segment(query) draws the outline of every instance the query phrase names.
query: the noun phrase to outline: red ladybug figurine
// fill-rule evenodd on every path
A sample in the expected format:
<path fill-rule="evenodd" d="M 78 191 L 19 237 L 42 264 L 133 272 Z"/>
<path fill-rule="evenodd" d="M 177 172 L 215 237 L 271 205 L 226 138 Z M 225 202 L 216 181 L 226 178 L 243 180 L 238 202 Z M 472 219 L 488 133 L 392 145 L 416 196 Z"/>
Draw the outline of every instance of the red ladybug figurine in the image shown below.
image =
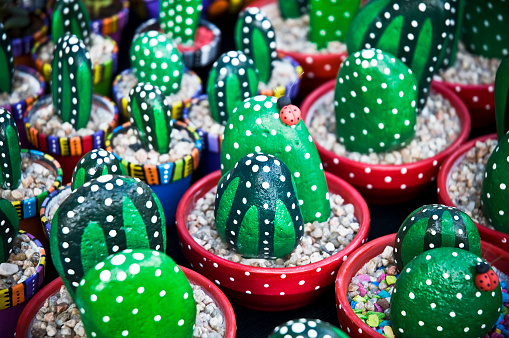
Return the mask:
<path fill-rule="evenodd" d="M 286 96 L 283 96 L 278 99 L 277 104 L 280 109 L 280 118 L 283 123 L 289 126 L 295 125 L 299 123 L 301 119 L 301 110 L 296 106 L 291 104 L 290 98 Z"/>
<path fill-rule="evenodd" d="M 476 276 L 475 281 L 476 287 L 482 291 L 493 291 L 499 284 L 499 278 L 486 262 L 481 262 L 476 265 Z"/>

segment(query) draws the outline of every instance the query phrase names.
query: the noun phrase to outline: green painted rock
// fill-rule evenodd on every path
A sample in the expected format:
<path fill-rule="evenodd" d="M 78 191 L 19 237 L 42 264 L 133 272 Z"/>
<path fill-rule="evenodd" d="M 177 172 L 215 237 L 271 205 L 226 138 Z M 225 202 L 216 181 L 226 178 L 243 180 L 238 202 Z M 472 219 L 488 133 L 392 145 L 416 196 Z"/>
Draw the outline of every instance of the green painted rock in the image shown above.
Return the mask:
<path fill-rule="evenodd" d="M 240 13 L 235 28 L 235 45 L 238 50 L 243 51 L 248 58 L 252 59 L 259 73 L 260 81 L 267 84 L 271 77 L 274 67 L 274 63 L 278 58 L 276 47 L 275 33 L 272 24 L 265 14 L 258 7 L 250 7 Z"/>
<path fill-rule="evenodd" d="M 15 122 L 15 120 L 11 113 L 5 109 L 0 107 L 0 189 L 13 190 L 18 188 L 21 182 L 21 174 L 22 176 L 21 163 L 20 147 L 18 131 Z"/>
<path fill-rule="evenodd" d="M 0 77 L 0 93 L 12 93 L 12 86 L 14 78 L 14 60 L 12 50 L 12 45 L 10 40 L 2 23 L 0 21 L 0 74 L 3 74 Z"/>
<path fill-rule="evenodd" d="M 82 41 L 74 35 L 67 34 L 59 38 L 55 46 L 54 57 L 52 65 L 51 83 L 53 99 L 53 104 L 57 113 L 61 118 L 63 122 L 68 122 L 77 130 L 86 127 L 89 121 L 91 112 L 93 90 L 92 92 L 93 80 L 92 69 L 90 55 Z"/>
<path fill-rule="evenodd" d="M 281 15 L 283 19 L 297 18 L 308 12 L 308 0 L 279 0 L 278 2 Z"/>
<path fill-rule="evenodd" d="M 159 22 L 161 27 L 166 34 L 178 44 L 193 45 L 196 32 L 199 22 L 202 9 L 202 0 L 160 0 Z"/>
<path fill-rule="evenodd" d="M 394 331 L 398 337 L 475 337 L 482 336 L 490 330 L 498 319 L 502 303 L 502 295 L 500 285 L 493 291 L 482 291 L 475 286 L 477 264 L 484 261 L 479 257 L 470 251 L 447 247 L 442 247 L 422 253 L 405 266 L 396 282 L 391 299 L 391 320 Z"/>
<path fill-rule="evenodd" d="M 438 72 L 444 71 L 448 68 L 453 66 L 456 60 L 457 51 L 459 42 L 461 38 L 464 19 L 465 9 L 465 4 L 466 0 L 451 0 L 447 3 L 449 3 L 451 16 L 452 16 L 450 23 L 454 26 L 454 31 L 449 33 L 445 49 L 445 53 L 441 53 L 441 59 L 439 59 L 439 63 Z"/>
<path fill-rule="evenodd" d="M 74 169 L 71 181 L 71 189 L 74 190 L 91 180 L 104 175 L 120 175 L 127 176 L 126 170 L 119 159 L 113 154 L 103 149 L 99 148 L 89 152 L 83 156 Z"/>
<path fill-rule="evenodd" d="M 129 96 L 128 113 L 131 122 L 134 127 L 133 130 L 144 147 L 150 150 L 154 149 L 160 153 L 166 153 L 170 150 L 171 134 L 173 127 L 174 121 L 171 116 L 171 108 L 163 94 L 158 87 L 151 84 L 141 82 L 131 89 Z"/>
<path fill-rule="evenodd" d="M 366 153 L 387 151 L 402 147 L 410 143 L 414 136 L 417 116 L 417 82 L 411 70 L 402 62 L 391 55 L 378 49 L 365 49 L 350 55 L 339 70 L 335 93 L 336 131 L 340 142 L 344 144 L 347 150 Z"/>
<path fill-rule="evenodd" d="M 238 106 L 228 120 L 225 130 L 221 151 L 221 170 L 223 175 L 233 168 L 238 161 L 247 154 L 261 152 L 275 156 L 287 165 L 294 178 L 304 223 L 316 221 L 326 221 L 330 215 L 330 205 L 328 191 L 322 164 L 312 138 L 303 121 L 291 126 L 284 124 L 280 118 L 280 110 L 277 105 L 278 98 L 259 95 L 246 100 Z"/>
<path fill-rule="evenodd" d="M 217 230 L 222 239 L 236 251 L 246 257 L 253 257 L 273 259 L 288 255 L 299 244 L 304 232 L 304 225 L 291 172 L 285 164 L 272 155 L 251 153 L 245 156 L 225 175 L 220 179 L 215 202 L 215 217 Z"/>
<path fill-rule="evenodd" d="M 0 263 L 3 263 L 7 261 L 12 251 L 15 241 L 14 241 L 18 233 L 19 229 L 19 220 L 17 212 L 15 208 L 10 201 L 0 198 Z"/>
<path fill-rule="evenodd" d="M 496 0 L 484 1 L 466 0 L 465 15 L 462 40 L 469 51 L 474 54 L 490 58 L 498 58 L 500 59 L 509 55 L 509 32 L 508 28 L 509 22 L 509 5 L 506 0 Z"/>
<path fill-rule="evenodd" d="M 164 254 L 157 251 L 143 249 L 129 249 L 111 256 L 96 265 L 85 274 L 76 292 L 76 303 L 80 311 L 85 329 L 89 337 L 192 337 L 197 310 L 192 288 L 185 275 L 171 258 Z"/>
<path fill-rule="evenodd" d="M 419 93 L 418 109 L 424 108 L 434 73 L 441 64 L 445 54 L 450 34 L 454 34 L 455 30 L 451 20 L 455 17 L 451 12 L 451 6 L 446 4 L 449 0 L 419 0 L 419 2 L 394 0 L 375 0 L 370 2 L 360 10 L 353 21 L 346 41 L 349 55 L 364 48 L 378 48 L 397 57 L 411 69 L 417 78 Z"/>
<path fill-rule="evenodd" d="M 348 338 L 348 336 L 338 328 L 326 322 L 316 319 L 301 318 L 299 319 L 291 320 L 282 325 L 276 327 L 273 332 L 268 338 L 314 338 L 318 337 L 323 338 Z"/>
<path fill-rule="evenodd" d="M 400 271 L 415 257 L 422 253 L 435 248 L 444 247 L 449 247 L 458 248 L 469 251 L 479 256 L 481 255 L 481 247 L 479 234 L 475 224 L 467 214 L 455 208 L 437 204 L 425 205 L 412 212 L 405 220 L 400 227 L 397 234 L 394 252 L 395 263 Z"/>
<path fill-rule="evenodd" d="M 184 71 L 184 67 L 180 53 L 170 38 L 163 34 L 156 31 L 149 31 L 135 37 L 131 45 L 130 50 L 131 65 L 139 82 L 149 82 L 159 87 L 162 92 L 166 95 L 171 95 L 179 91 L 182 78 Z"/>
<path fill-rule="evenodd" d="M 239 51 L 231 51 L 222 54 L 214 64 L 210 72 L 207 84 L 207 91 L 211 114 L 214 120 L 220 123 L 225 124 L 233 109 L 244 100 L 255 95 L 258 89 L 258 71 L 254 64 L 253 60 L 249 58 L 243 53 Z"/>
<path fill-rule="evenodd" d="M 166 244 L 166 231 L 164 213 L 158 198 L 148 185 L 135 178 L 113 175 L 105 175 L 84 184 L 74 191 L 60 206 L 54 216 L 51 226 L 50 244 L 52 257 L 56 269 L 72 296 L 79 282 L 86 272 L 108 256 L 119 252 L 125 249 L 151 249 L 165 252 Z"/>
<path fill-rule="evenodd" d="M 506 57 L 500 64 L 496 74 L 494 94 L 495 98 L 496 125 L 497 131 L 497 136 L 498 140 L 502 139 L 509 129 L 509 57 Z"/>
<path fill-rule="evenodd" d="M 87 48 L 90 49 L 91 45 L 91 25 L 88 11 L 83 3 L 79 0 L 57 0 L 53 13 L 51 26 L 52 28 L 52 37 L 54 44 L 57 44 L 59 38 L 66 34 L 74 34 L 78 39 L 82 40 Z"/>
<path fill-rule="evenodd" d="M 309 36 L 309 41 L 316 43 L 318 48 L 326 48 L 329 42 L 334 41 L 345 41 L 351 24 L 359 8 L 361 0 L 309 0 L 310 29 Z"/>

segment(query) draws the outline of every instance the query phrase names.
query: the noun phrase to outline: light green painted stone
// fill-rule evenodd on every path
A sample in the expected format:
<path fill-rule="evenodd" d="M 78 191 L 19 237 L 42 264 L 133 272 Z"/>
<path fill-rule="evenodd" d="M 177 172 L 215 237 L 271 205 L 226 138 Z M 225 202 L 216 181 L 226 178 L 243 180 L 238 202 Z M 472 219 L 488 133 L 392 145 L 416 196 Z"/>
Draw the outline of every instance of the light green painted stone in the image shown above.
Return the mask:
<path fill-rule="evenodd" d="M 193 45 L 197 29 L 199 24 L 201 11 L 202 11 L 202 0 L 161 0 L 160 3 L 159 18 L 160 26 L 167 35 L 178 44 Z"/>

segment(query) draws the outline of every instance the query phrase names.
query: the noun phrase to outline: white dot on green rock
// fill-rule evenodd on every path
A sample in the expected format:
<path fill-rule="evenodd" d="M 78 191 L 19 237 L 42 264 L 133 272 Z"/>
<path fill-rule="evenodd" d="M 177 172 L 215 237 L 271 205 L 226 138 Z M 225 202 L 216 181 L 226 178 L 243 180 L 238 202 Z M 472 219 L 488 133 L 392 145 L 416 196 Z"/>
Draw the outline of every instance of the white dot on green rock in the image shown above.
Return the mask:
<path fill-rule="evenodd" d="M 430 306 L 432 309 L 436 308 L 436 304 L 435 303 L 431 303 Z"/>
<path fill-rule="evenodd" d="M 477 311 L 478 315 L 482 315 L 483 311 L 480 309 L 479 311 L 478 309 L 478 313 Z"/>
<path fill-rule="evenodd" d="M 161 276 L 161 270 L 159 269 L 158 268 L 155 272 L 155 276 L 157 277 Z"/>
<path fill-rule="evenodd" d="M 123 301 L 123 297 L 122 296 L 118 296 L 116 299 L 117 304 L 118 303 L 121 303 Z"/>
<path fill-rule="evenodd" d="M 134 314 L 134 315 L 138 313 L 139 310 L 136 308 L 132 310 L 132 314 Z"/>
<path fill-rule="evenodd" d="M 404 311 L 401 311 L 401 315 L 404 316 L 406 316 L 406 311 L 402 310 Z"/>
<path fill-rule="evenodd" d="M 155 321 L 157 322 L 161 320 L 161 316 L 160 315 L 156 315 L 154 318 L 154 322 Z"/>
<path fill-rule="evenodd" d="M 129 334 L 127 330 L 123 330 L 125 331 L 122 331 L 122 336 L 125 336 L 123 337 L 128 336 L 128 334 Z"/>
<path fill-rule="evenodd" d="M 142 294 L 144 291 L 145 290 L 144 287 L 139 287 L 137 290 L 138 294 Z"/>
<path fill-rule="evenodd" d="M 127 275 L 125 272 L 121 271 L 117 273 L 117 277 L 116 277 L 118 281 L 124 281 L 126 279 Z"/>
<path fill-rule="evenodd" d="M 457 293 L 456 297 L 459 299 L 462 299 L 462 294 L 461 293 Z"/>
<path fill-rule="evenodd" d="M 103 319 L 104 322 L 106 323 L 110 321 L 110 317 L 108 316 L 104 316 Z"/>
<path fill-rule="evenodd" d="M 178 321 L 178 325 L 180 326 L 184 325 L 184 321 L 185 320 L 181 319 Z"/>
<path fill-rule="evenodd" d="M 109 270 L 105 270 L 100 273 L 100 280 L 104 282 L 110 281 L 109 280 L 111 276 L 111 274 Z"/>

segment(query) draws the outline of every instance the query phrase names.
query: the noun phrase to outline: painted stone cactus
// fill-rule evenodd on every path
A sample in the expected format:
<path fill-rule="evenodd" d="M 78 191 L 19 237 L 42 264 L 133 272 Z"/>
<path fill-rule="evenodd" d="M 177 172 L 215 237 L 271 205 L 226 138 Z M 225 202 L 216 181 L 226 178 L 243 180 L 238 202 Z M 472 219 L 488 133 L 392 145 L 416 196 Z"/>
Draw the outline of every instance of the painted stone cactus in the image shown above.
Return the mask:
<path fill-rule="evenodd" d="M 330 215 L 330 207 L 329 196 L 322 165 L 314 141 L 303 121 L 290 126 L 282 122 L 280 118 L 280 110 L 277 105 L 278 98 L 261 95 L 247 99 L 236 108 L 228 120 L 225 130 L 221 151 L 221 170 L 223 175 L 233 168 L 238 161 L 247 154 L 254 153 L 264 153 L 273 155 L 286 164 L 292 173 L 296 187 L 304 223 L 316 221 L 326 221 Z"/>
<path fill-rule="evenodd" d="M 235 166 L 225 175 L 220 179 L 215 202 L 215 213 L 216 227 L 221 238 L 236 251 L 246 257 L 253 257 L 273 259 L 283 257 L 292 252 L 295 247 L 299 244 L 304 232 L 304 225 L 291 172 L 285 164 L 272 155 L 260 153 L 256 154 L 252 153 L 240 159 Z"/>
<path fill-rule="evenodd" d="M 193 290 L 185 275 L 171 258 L 158 251 L 142 249 L 128 249 L 119 253 L 112 255 L 89 270 L 85 275 L 76 291 L 76 303 L 80 311 L 85 329 L 89 337 L 192 337 L 196 314 L 196 304 L 193 297 Z"/>
<path fill-rule="evenodd" d="M 418 106 L 420 110 L 424 108 L 434 73 L 444 57 L 450 34 L 454 34 L 454 16 L 451 12 L 451 7 L 446 0 L 421 0 L 417 2 L 394 0 L 376 0 L 370 2 L 360 10 L 351 25 L 349 34 L 346 41 L 349 55 L 364 48 L 378 48 L 397 57 L 411 68 L 417 79 L 419 94 Z"/>
<path fill-rule="evenodd" d="M 0 93 L 6 92 L 7 93 L 11 93 L 14 79 L 14 61 L 11 42 L 2 23 L 0 21 L 0 74 L 3 74 L 0 77 Z"/>
<path fill-rule="evenodd" d="M 19 229 L 19 220 L 17 212 L 15 208 L 10 201 L 0 198 L 0 263 L 3 263 L 7 261 L 12 251 L 15 241 L 14 241 L 18 233 Z"/>
<path fill-rule="evenodd" d="M 282 18 L 286 19 L 297 18 L 308 12 L 308 0 L 279 0 L 278 2 L 280 11 Z"/>
<path fill-rule="evenodd" d="M 178 44 L 193 45 L 196 32 L 199 22 L 202 9 L 202 0 L 161 0 L 160 3 L 159 19 L 160 25 L 164 32 Z"/>
<path fill-rule="evenodd" d="M 16 126 L 14 117 L 12 116 L 10 112 L 0 107 L 0 189 L 13 190 L 18 188 L 21 182 L 21 174 L 22 176 L 21 163 L 20 147 L 18 130 Z"/>
<path fill-rule="evenodd" d="M 271 77 L 272 72 L 274 68 L 274 63 L 278 58 L 276 46 L 275 32 L 270 21 L 265 14 L 259 8 L 251 7 L 240 13 L 235 28 L 235 45 L 238 50 L 243 51 L 248 58 L 252 59 L 259 73 L 260 82 L 268 83 Z"/>
<path fill-rule="evenodd" d="M 92 180 L 104 175 L 120 175 L 127 176 L 126 170 L 119 159 L 113 154 L 103 149 L 99 148 L 89 152 L 83 156 L 74 169 L 71 181 L 71 189 L 74 190 L 78 188 L 88 181 Z"/>
<path fill-rule="evenodd" d="M 249 58 L 243 53 L 239 51 L 231 51 L 221 55 L 214 64 L 210 72 L 207 87 L 208 101 L 209 99 L 211 113 L 214 120 L 224 125 L 235 107 L 245 99 L 256 95 L 258 87 L 258 70 L 255 66 L 253 60 Z"/>
<path fill-rule="evenodd" d="M 497 132 L 497 137 L 500 141 L 509 130 L 509 57 L 505 57 L 507 58 L 503 59 L 497 70 L 494 93 L 495 99 L 496 124 Z"/>
<path fill-rule="evenodd" d="M 425 205 L 412 212 L 405 220 L 400 227 L 397 233 L 394 251 L 394 257 L 398 270 L 402 271 L 404 266 L 421 253 L 435 248 L 444 247 L 450 247 L 457 248 L 469 251 L 479 256 L 481 255 L 481 249 L 479 233 L 474 223 L 468 215 L 458 209 L 442 205 L 434 204 L 432 205 Z"/>
<path fill-rule="evenodd" d="M 133 67 L 136 76 L 140 82 L 149 82 L 159 87 L 162 92 L 166 95 L 177 93 L 180 87 L 184 70 L 184 66 L 181 58 L 181 54 L 171 40 L 164 34 L 154 31 L 149 31 L 137 36 L 132 43 L 130 49 L 131 66 Z"/>
<path fill-rule="evenodd" d="M 174 122 L 171 117 L 171 108 L 159 88 L 149 83 L 138 83 L 135 87 L 131 89 L 129 96 L 128 113 L 131 122 L 134 127 L 134 131 L 138 138 L 146 149 L 154 149 L 160 153 L 166 153 L 170 150 L 171 134 Z"/>
<path fill-rule="evenodd" d="M 343 331 L 327 322 L 324 322 L 319 319 L 300 318 L 298 319 L 291 320 L 282 325 L 277 326 L 269 337 L 270 338 L 314 338 L 318 337 L 337 338 L 349 338 Z"/>
<path fill-rule="evenodd" d="M 82 40 L 86 47 L 89 49 L 91 45 L 91 25 L 88 12 L 84 4 L 79 0 L 57 0 L 52 17 L 52 37 L 54 44 L 57 44 L 59 38 L 66 34 L 74 34 L 78 39 Z"/>
<path fill-rule="evenodd" d="M 71 194 L 60 206 L 54 216 L 51 227 L 50 242 L 52 257 L 55 267 L 72 296 L 79 282 L 86 272 L 108 256 L 119 252 L 125 249 L 152 249 L 164 252 L 166 247 L 166 231 L 164 213 L 158 198 L 148 185 L 135 178 L 113 175 L 103 175 L 82 185 Z"/>
<path fill-rule="evenodd" d="M 395 333 L 400 337 L 477 337 L 482 336 L 490 330 L 498 319 L 502 303 L 502 294 L 500 286 L 491 291 L 483 291 L 478 288 L 475 281 L 477 273 L 476 268 L 478 264 L 484 262 L 480 257 L 473 253 L 465 250 L 447 247 L 442 247 L 422 253 L 409 263 L 405 267 L 399 276 L 394 287 L 391 299 L 391 322 Z"/>
<path fill-rule="evenodd" d="M 93 83 L 93 76 L 90 55 L 82 41 L 74 35 L 67 34 L 59 38 L 55 48 L 54 56 L 52 67 L 51 81 L 53 102 L 56 112 L 61 118 L 63 122 L 68 122 L 77 130 L 86 127 L 89 121 L 92 107 Z"/>
<path fill-rule="evenodd" d="M 411 70 L 402 62 L 393 56 L 378 49 L 365 49 L 354 53 L 345 60 L 338 74 L 335 93 L 336 132 L 340 142 L 344 144 L 347 150 L 365 153 L 388 151 L 397 148 L 402 147 L 411 142 L 415 134 L 415 127 L 417 116 L 417 82 Z"/>

